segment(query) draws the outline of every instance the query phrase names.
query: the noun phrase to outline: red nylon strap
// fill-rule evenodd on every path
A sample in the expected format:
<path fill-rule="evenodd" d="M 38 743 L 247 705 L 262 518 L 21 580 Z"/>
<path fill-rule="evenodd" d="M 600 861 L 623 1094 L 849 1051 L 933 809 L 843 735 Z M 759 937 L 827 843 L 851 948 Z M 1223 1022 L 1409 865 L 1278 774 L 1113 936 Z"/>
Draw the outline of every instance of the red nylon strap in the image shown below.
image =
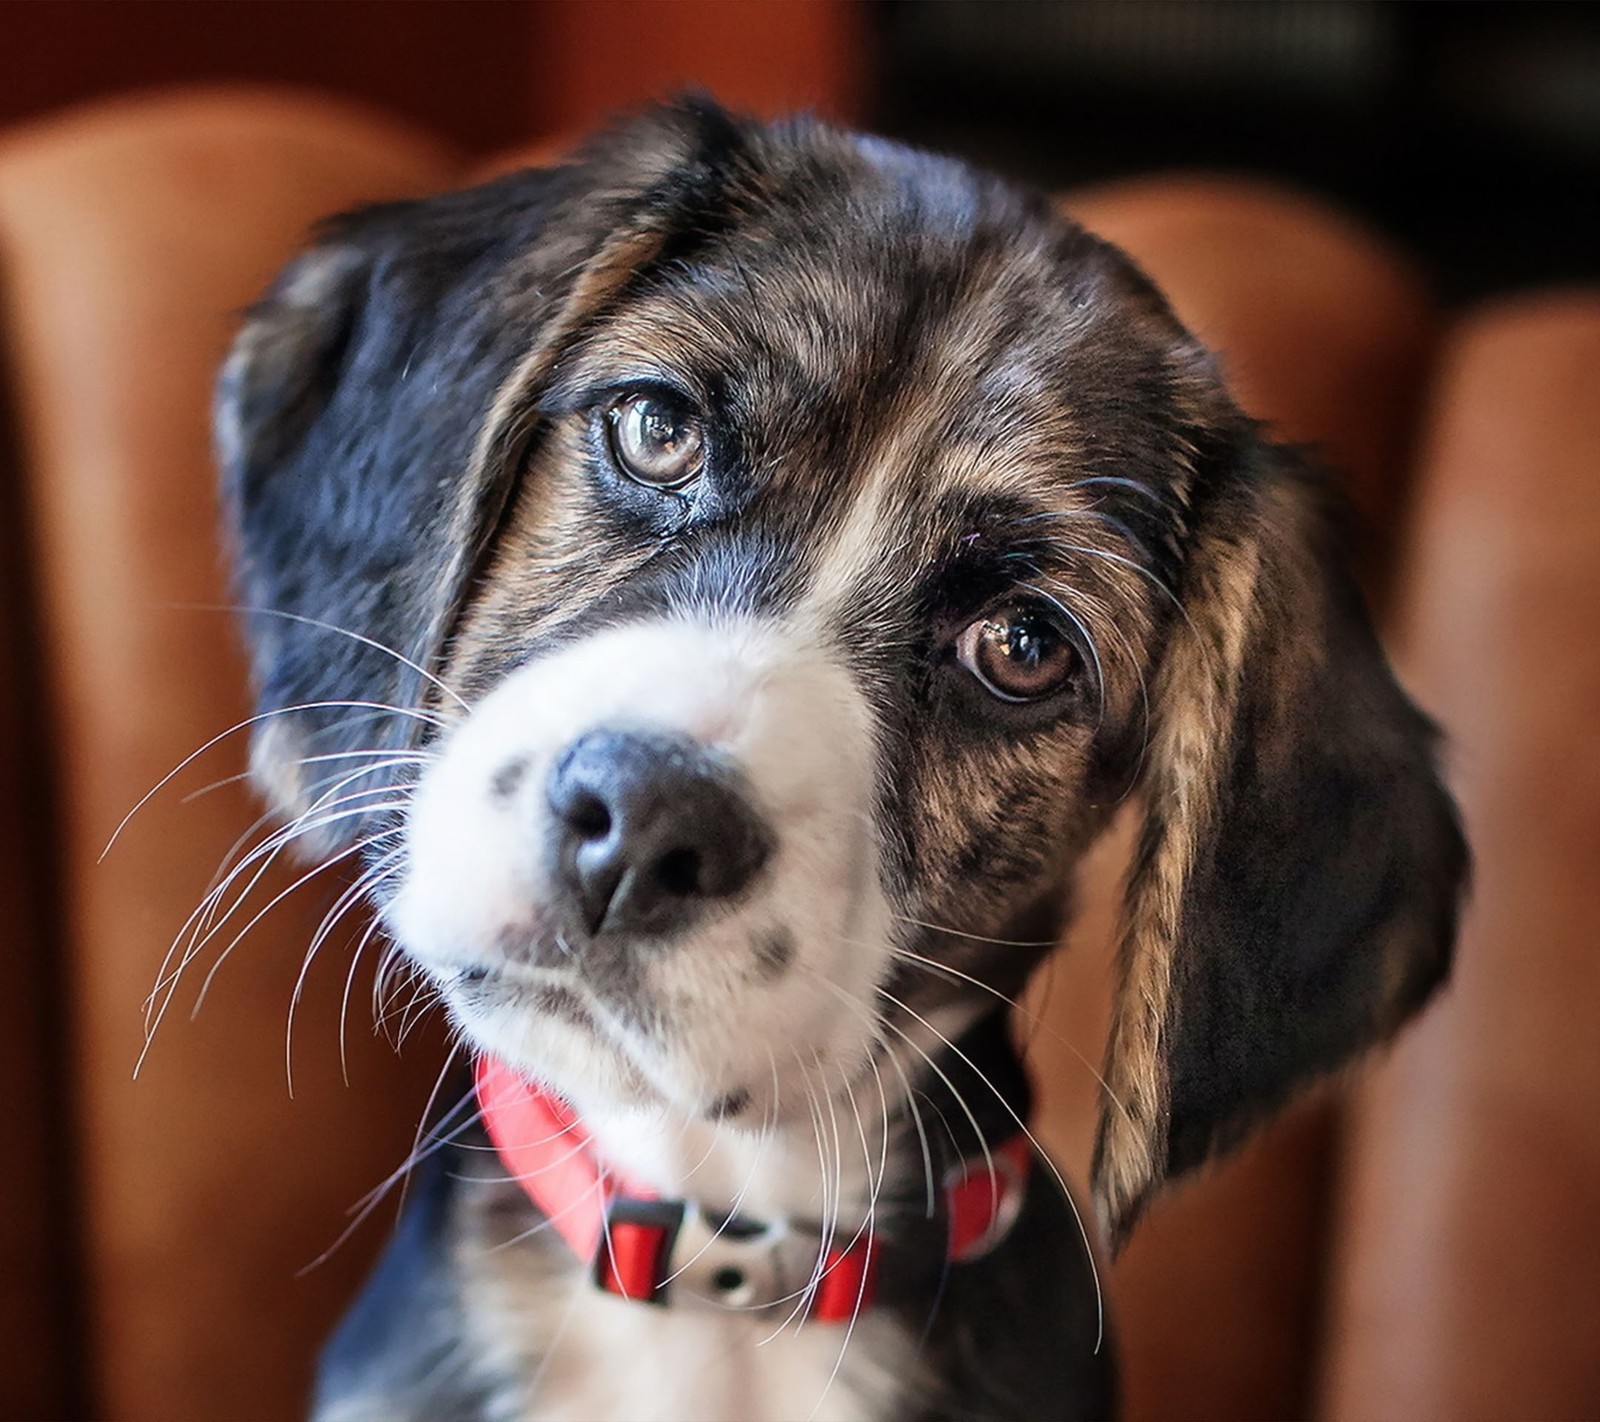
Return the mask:
<path fill-rule="evenodd" d="M 476 1065 L 476 1094 L 488 1135 L 514 1179 L 578 1257 L 590 1263 L 598 1287 L 631 1300 L 666 1303 L 666 1279 L 672 1271 L 672 1253 L 685 1207 L 682 1202 L 667 1201 L 599 1169 L 589 1135 L 570 1107 L 495 1059 L 481 1056 Z M 1019 1210 L 1032 1158 L 1027 1138 L 1020 1134 L 994 1147 L 991 1159 L 965 1161 L 946 1179 L 945 1192 L 949 1231 L 947 1258 L 954 1263 L 981 1256 L 1005 1237 Z M 879 1255 L 876 1242 L 864 1233 L 852 1245 L 828 1250 L 809 1316 L 825 1322 L 849 1321 L 875 1301 Z"/>
<path fill-rule="evenodd" d="M 878 1252 L 874 1240 L 864 1234 L 847 1249 L 828 1249 L 809 1315 L 823 1322 L 849 1322 L 873 1303 L 876 1291 Z"/>
<path fill-rule="evenodd" d="M 607 1242 L 603 1244 L 596 1259 L 596 1282 L 604 1290 L 627 1299 L 648 1302 L 662 1302 L 663 1282 L 668 1271 L 672 1232 L 662 1226 L 622 1220 L 610 1222 Z"/>
<path fill-rule="evenodd" d="M 592 1151 L 590 1138 L 569 1106 L 554 1095 L 546 1093 L 496 1059 L 484 1056 L 476 1064 L 476 1093 L 485 1127 L 504 1164 L 530 1199 L 581 1260 L 594 1260 L 600 1246 L 606 1211 L 606 1189 Z"/>
<path fill-rule="evenodd" d="M 1009 1230 L 1020 1207 L 1032 1159 L 1030 1141 L 1021 1133 L 993 1147 L 990 1159 L 967 1160 L 947 1179 L 945 1192 L 949 1230 L 947 1257 L 954 1263 L 982 1256 L 995 1246 Z"/>

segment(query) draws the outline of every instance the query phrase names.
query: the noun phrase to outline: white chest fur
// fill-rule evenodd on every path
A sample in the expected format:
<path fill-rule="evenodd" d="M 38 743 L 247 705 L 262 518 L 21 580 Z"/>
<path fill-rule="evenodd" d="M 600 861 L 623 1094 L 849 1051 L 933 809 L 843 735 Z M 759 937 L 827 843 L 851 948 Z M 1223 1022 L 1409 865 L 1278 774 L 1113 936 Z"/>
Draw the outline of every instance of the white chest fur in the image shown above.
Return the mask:
<path fill-rule="evenodd" d="M 600 1418 L 645 1422 L 883 1422 L 904 1414 L 898 1404 L 913 1362 L 913 1342 L 891 1316 L 874 1312 L 863 1316 L 849 1333 L 843 1325 L 810 1323 L 774 1334 L 774 1321 L 650 1307 L 614 1298 L 580 1281 L 566 1306 L 566 1315 L 519 1414 L 527 1422 L 594 1422 Z"/>

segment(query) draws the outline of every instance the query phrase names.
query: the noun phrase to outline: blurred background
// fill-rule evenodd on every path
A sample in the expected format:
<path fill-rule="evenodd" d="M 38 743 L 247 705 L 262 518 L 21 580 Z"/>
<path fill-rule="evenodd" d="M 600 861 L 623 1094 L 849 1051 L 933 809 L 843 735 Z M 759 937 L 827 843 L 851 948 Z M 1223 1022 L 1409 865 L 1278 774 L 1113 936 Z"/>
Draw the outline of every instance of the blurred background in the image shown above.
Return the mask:
<path fill-rule="evenodd" d="M 73 103 L 160 85 L 246 81 L 307 86 L 379 106 L 480 157 L 541 137 L 578 132 L 622 106 L 688 86 L 703 87 L 735 106 L 771 113 L 809 108 L 969 157 L 1052 187 L 1177 166 L 1219 167 L 1288 179 L 1336 197 L 1426 255 L 1448 295 L 1593 275 L 1600 260 L 1600 14 L 1592 3 L 1390 3 L 1374 0 L 1218 3 L 1214 0 L 865 0 L 861 4 L 768 0 L 466 0 L 433 4 L 367 0 L 83 1 L 12 0 L 1 8 L 0 123 L 14 123 Z"/>
<path fill-rule="evenodd" d="M 369 960 L 351 993 L 343 976 L 360 924 L 312 975 L 296 1048 L 299 1101 L 284 1092 L 283 1018 L 308 934 L 339 890 L 310 886 L 252 934 L 195 1024 L 176 1009 L 137 1087 L 141 1000 L 219 856 L 255 813 L 237 783 L 185 805 L 183 795 L 238 773 L 244 752 L 227 745 L 145 811 L 103 867 L 97 855 L 122 816 L 179 758 L 244 715 L 243 669 L 226 619 L 192 610 L 227 598 L 214 541 L 205 424 L 207 384 L 234 317 L 320 213 L 364 200 L 427 191 L 557 145 L 620 108 L 691 87 L 762 115 L 804 109 L 968 157 L 1051 189 L 1076 191 L 1175 169 L 1218 171 L 1280 185 L 1349 216 L 1404 276 L 1396 303 L 1412 362 L 1394 384 L 1415 411 L 1436 408 L 1450 323 L 1476 304 L 1600 279 L 1600 4 L 1174 0 L 451 0 L 8 0 L 0 5 L 0 945 L 0 1419 L 265 1419 L 297 1415 L 313 1348 L 379 1245 L 393 1207 L 382 1208 L 326 1265 L 301 1273 L 341 1233 L 345 1211 L 402 1158 L 443 1049 L 430 1026 L 400 1063 L 364 1029 Z M 1292 1120 L 1269 1194 L 1243 1196 L 1298 1264 L 1247 1301 L 1220 1293 L 1218 1260 L 1166 1254 L 1174 1308 L 1156 1309 L 1157 1255 L 1128 1274 L 1130 1348 L 1213 1368 L 1131 1386 L 1135 1416 L 1359 1415 L 1316 1342 L 1345 1297 L 1324 1273 L 1338 1252 L 1345 1104 L 1333 1101 Z M 1559 1343 L 1572 1375 L 1563 1416 L 1600 1416 L 1600 1251 L 1561 1245 L 1540 1280 L 1573 1308 Z M 1398 485 L 1443 448 L 1420 413 L 1397 421 L 1362 478 Z M 1591 447 L 1553 527 L 1592 529 L 1600 486 Z M 1565 1181 L 1574 1213 L 1600 1213 L 1600 1142 Z M 1584 355 L 1563 379 L 1600 410 L 1600 374 Z M 1433 1342 L 1447 1372 L 1479 1336 L 1469 1328 Z M 1563 822 L 1564 843 L 1600 850 L 1587 810 Z M 353 995 L 349 1090 L 340 1083 L 339 1018 Z M 1586 672 L 1564 706 L 1600 705 L 1600 674 Z M 1415 495 L 1364 498 L 1388 520 Z M 1561 930 L 1597 947 L 1587 910 Z M 1259 1325 L 1271 1348 L 1218 1340 Z M 1306 433 L 1338 451 L 1342 431 L 1308 422 Z M 1537 1257 L 1506 1222 L 1520 1269 Z M 1599 790 L 1592 755 L 1571 783 Z M 1600 543 L 1563 556 L 1600 567 Z"/>

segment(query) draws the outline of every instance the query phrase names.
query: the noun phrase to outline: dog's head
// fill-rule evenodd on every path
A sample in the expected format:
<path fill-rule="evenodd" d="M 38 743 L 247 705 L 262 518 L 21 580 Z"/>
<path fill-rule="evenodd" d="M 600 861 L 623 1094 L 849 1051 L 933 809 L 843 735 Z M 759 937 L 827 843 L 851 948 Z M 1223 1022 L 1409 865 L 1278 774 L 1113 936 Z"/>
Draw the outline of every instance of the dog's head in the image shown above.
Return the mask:
<path fill-rule="evenodd" d="M 1146 822 L 1132 883 L 1095 1187 L 1119 1228 L 1162 1177 L 1200 1163 L 1301 1086 L 1391 1032 L 1445 973 L 1465 850 L 1432 761 L 1430 727 L 1395 684 L 1336 550 L 1320 482 L 1232 406 L 1208 357 L 1128 260 L 1033 198 L 959 164 L 808 124 L 764 128 L 686 105 L 646 115 L 559 167 L 342 219 L 288 269 L 248 321 L 222 377 L 218 426 L 262 710 L 255 768 L 278 807 L 317 829 L 326 852 L 362 846 L 387 924 L 474 1041 L 582 1100 L 659 1101 L 757 1123 L 805 1107 L 794 1083 L 851 1079 L 882 1040 L 913 1035 L 980 991 L 1014 992 L 1059 921 L 1073 863 L 1123 797 L 1138 792 Z"/>

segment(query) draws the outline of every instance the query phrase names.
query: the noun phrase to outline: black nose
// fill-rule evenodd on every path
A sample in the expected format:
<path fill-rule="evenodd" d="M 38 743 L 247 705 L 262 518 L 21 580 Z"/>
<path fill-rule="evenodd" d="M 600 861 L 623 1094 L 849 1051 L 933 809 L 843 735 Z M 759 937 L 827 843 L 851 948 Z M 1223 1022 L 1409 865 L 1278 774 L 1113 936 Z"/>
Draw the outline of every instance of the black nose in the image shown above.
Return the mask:
<path fill-rule="evenodd" d="M 710 904 L 738 894 L 759 872 L 770 851 L 770 833 L 743 788 L 741 777 L 692 740 L 665 735 L 595 731 L 578 738 L 554 764 L 546 790 L 553 817 L 552 855 L 555 881 L 569 911 L 590 934 L 661 934 L 684 927 Z"/>

